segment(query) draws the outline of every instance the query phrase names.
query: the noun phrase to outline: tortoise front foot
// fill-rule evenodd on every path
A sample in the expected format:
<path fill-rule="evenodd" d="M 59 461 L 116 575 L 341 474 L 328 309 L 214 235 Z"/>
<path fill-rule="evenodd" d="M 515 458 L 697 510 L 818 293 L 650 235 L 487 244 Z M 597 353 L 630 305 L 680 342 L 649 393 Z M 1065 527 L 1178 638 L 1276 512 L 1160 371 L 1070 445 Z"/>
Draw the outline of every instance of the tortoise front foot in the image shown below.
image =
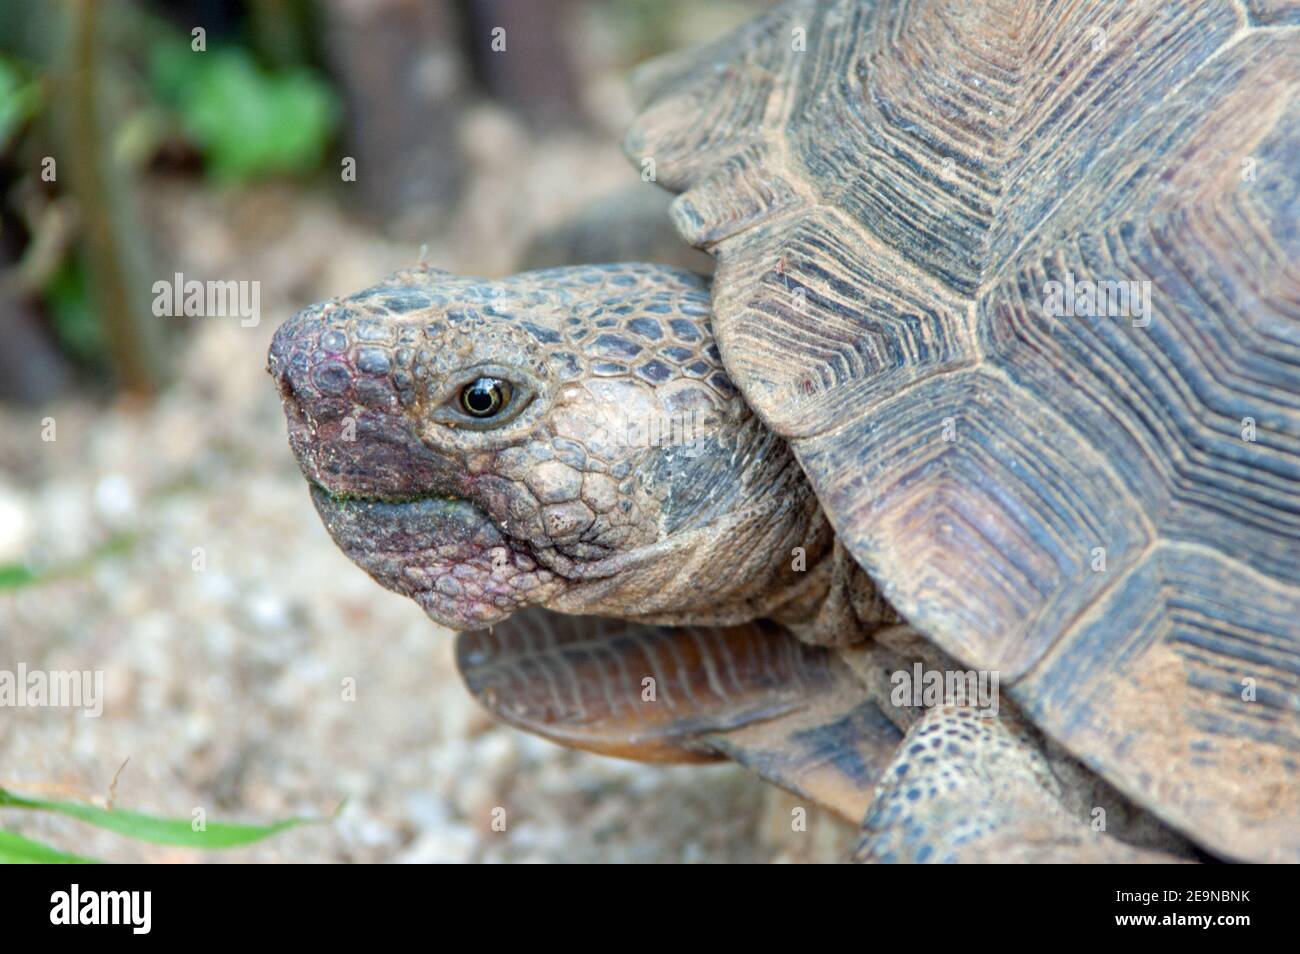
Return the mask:
<path fill-rule="evenodd" d="M 881 776 L 854 857 L 855 861 L 882 863 L 1168 863 L 1185 859 L 1159 851 L 1133 847 L 1093 827 L 1062 801 L 1064 791 L 1034 733 L 1014 716 L 983 717 L 966 707 L 940 706 L 929 709 L 909 730 L 894 759 Z"/>

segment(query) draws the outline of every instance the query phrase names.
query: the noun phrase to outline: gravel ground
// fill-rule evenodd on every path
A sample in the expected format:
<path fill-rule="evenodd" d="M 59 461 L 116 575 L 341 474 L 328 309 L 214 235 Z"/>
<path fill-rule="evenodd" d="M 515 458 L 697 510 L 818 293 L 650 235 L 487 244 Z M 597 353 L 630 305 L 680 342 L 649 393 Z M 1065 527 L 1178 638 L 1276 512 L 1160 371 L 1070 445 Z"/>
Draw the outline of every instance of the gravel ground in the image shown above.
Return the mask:
<path fill-rule="evenodd" d="M 153 404 L 106 403 L 89 397 L 30 412 L 0 407 L 0 564 L 23 561 L 38 571 L 38 582 L 0 592 L 0 669 L 103 670 L 105 705 L 100 719 L 58 709 L 10 709 L 0 719 L 0 784 L 24 793 L 77 798 L 181 818 L 202 806 L 210 819 L 265 822 L 289 816 L 336 817 L 234 852 L 210 853 L 139 844 L 66 819 L 9 810 L 0 813 L 2 826 L 70 851 L 118 861 L 826 861 L 844 858 L 854 833 L 832 817 L 810 808 L 808 832 L 790 831 L 792 800 L 734 766 L 680 767 L 644 766 L 566 750 L 493 723 L 465 692 L 454 669 L 451 640 L 412 603 L 380 589 L 335 549 L 317 518 L 285 442 L 283 420 L 263 363 L 273 327 L 301 304 L 354 290 L 418 258 L 418 250 L 384 241 L 349 222 L 331 201 L 273 188 L 241 193 L 196 192 L 194 184 L 158 182 L 152 191 L 160 243 L 186 277 L 259 278 L 264 321 L 245 329 L 234 319 L 195 319 L 174 386 Z M 574 137 L 535 142 L 501 115 L 483 111 L 466 122 L 461 141 L 479 171 L 461 212 L 438 224 L 426 257 L 440 266 L 480 274 L 506 273 L 530 238 L 596 197 L 636 179 L 611 144 Z M 534 174 L 521 177 L 513 157 L 528 149 Z M 496 808 L 506 810 L 506 831 L 490 828 Z M 56 440 L 40 439 L 46 418 L 55 421 Z M 354 679 L 355 701 L 345 700 L 345 681 Z"/>

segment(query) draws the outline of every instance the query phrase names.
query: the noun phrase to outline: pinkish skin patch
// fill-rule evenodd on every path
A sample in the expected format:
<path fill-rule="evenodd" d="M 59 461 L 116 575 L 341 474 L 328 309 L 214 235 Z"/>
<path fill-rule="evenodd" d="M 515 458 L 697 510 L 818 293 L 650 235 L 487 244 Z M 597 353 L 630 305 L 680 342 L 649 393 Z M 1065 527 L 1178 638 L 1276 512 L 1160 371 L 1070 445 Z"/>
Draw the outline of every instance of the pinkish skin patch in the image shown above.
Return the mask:
<path fill-rule="evenodd" d="M 325 526 L 340 548 L 382 586 L 414 599 L 436 623 L 461 632 L 498 622 L 522 607 L 535 602 L 559 581 L 555 574 L 539 565 L 494 526 L 481 510 L 466 501 L 431 497 L 399 502 L 334 497 L 317 486 L 312 488 L 312 498 Z"/>
<path fill-rule="evenodd" d="M 443 554 L 448 548 L 444 546 L 432 562 L 422 565 L 408 565 L 403 572 L 412 589 L 410 593 L 431 618 L 448 628 L 459 631 L 470 630 L 501 621 L 529 603 L 555 576 L 549 570 L 541 569 L 526 555 L 511 552 L 504 546 L 470 552 L 460 550 L 448 556 Z"/>

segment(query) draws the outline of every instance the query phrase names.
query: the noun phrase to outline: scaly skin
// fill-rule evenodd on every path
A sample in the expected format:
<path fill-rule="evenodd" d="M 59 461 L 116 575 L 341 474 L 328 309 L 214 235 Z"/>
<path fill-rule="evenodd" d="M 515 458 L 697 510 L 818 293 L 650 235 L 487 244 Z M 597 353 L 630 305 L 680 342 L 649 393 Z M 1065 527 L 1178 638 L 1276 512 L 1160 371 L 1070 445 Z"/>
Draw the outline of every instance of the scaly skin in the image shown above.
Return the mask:
<path fill-rule="evenodd" d="M 791 450 L 755 418 L 730 384 L 710 332 L 708 286 L 692 273 L 657 266 L 617 265 L 554 269 L 493 281 L 459 277 L 428 268 L 405 271 L 348 298 L 309 307 L 285 323 L 274 336 L 269 367 L 283 396 L 291 442 L 323 520 L 342 549 L 383 585 L 415 598 L 437 622 L 460 631 L 500 621 L 524 605 L 669 623 L 736 623 L 764 616 L 792 624 L 813 641 L 840 641 L 862 630 L 850 620 L 845 560 L 833 560 L 834 536 Z M 494 419 L 477 421 L 459 403 L 463 387 L 486 374 L 511 383 L 515 396 Z M 889 618 L 882 602 L 870 596 L 856 605 Z"/>

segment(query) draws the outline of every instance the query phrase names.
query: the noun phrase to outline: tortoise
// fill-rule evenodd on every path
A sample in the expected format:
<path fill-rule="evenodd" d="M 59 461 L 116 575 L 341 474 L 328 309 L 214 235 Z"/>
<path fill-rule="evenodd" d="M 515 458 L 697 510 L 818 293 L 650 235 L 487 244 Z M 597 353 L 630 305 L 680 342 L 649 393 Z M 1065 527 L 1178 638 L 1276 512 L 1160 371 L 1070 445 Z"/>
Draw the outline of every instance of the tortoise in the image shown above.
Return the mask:
<path fill-rule="evenodd" d="M 862 825 L 855 858 L 869 861 L 1300 860 L 1300 24 L 1300 4 L 1283 0 L 1052 4 L 1004 0 L 793 0 L 711 45 L 644 66 L 632 80 L 639 113 L 624 143 L 632 162 L 677 196 L 670 215 L 686 241 L 714 255 L 713 281 L 655 264 L 576 265 L 487 280 L 418 267 L 297 314 L 277 330 L 268 360 L 285 405 L 290 439 L 328 532 L 355 563 L 460 634 L 456 653 L 469 689 L 504 720 L 573 746 L 649 761 L 731 758 Z"/>

